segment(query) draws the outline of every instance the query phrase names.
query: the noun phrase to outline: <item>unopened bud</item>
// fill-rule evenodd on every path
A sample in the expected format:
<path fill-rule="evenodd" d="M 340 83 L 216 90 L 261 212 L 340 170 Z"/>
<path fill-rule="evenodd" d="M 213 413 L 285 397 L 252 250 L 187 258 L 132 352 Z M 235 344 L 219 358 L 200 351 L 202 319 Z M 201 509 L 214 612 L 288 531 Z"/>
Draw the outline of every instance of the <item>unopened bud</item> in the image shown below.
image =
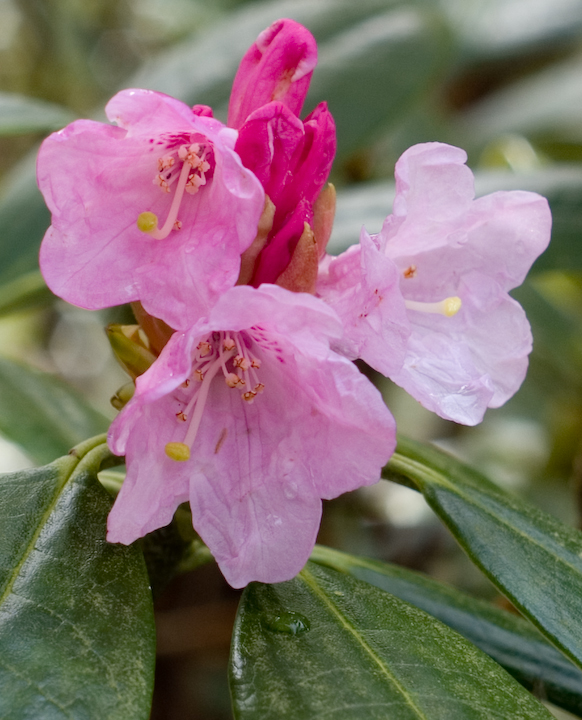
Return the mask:
<path fill-rule="evenodd" d="M 143 339 L 140 335 L 141 328 L 137 325 L 130 325 L 110 324 L 106 329 L 107 336 L 115 356 L 117 360 L 133 380 L 145 372 L 155 361 L 156 357 L 145 345 Z"/>
<path fill-rule="evenodd" d="M 135 384 L 131 382 L 127 383 L 118 389 L 116 393 L 111 397 L 110 402 L 115 409 L 120 410 L 129 402 L 133 396 L 135 391 Z"/>

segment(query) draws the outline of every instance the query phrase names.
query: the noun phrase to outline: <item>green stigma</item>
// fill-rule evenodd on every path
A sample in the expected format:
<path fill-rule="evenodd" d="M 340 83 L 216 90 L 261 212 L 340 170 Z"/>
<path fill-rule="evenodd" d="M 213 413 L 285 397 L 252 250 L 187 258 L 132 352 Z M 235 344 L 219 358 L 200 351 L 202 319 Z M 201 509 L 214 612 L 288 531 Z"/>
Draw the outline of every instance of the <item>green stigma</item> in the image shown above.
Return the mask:
<path fill-rule="evenodd" d="M 139 230 L 145 233 L 148 233 L 157 228 L 158 222 L 158 217 L 153 213 L 148 211 L 140 213 L 137 220 L 137 226 Z"/>

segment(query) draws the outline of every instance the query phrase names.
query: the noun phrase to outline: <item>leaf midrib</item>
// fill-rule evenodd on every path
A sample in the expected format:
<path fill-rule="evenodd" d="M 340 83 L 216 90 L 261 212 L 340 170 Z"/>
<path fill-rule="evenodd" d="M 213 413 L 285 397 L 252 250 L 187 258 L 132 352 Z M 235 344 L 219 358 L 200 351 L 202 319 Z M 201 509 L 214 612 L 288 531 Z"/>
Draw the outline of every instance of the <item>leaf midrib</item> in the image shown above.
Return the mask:
<path fill-rule="evenodd" d="M 406 703 L 421 720 L 429 720 L 429 718 L 416 704 L 413 699 L 382 659 L 357 631 L 355 627 L 350 623 L 319 585 L 315 577 L 304 567 L 299 576 L 319 598 L 333 615 L 338 619 L 341 624 L 355 639 L 387 678 L 396 688 L 401 695 L 405 699 Z"/>
<path fill-rule="evenodd" d="M 35 547 L 38 539 L 58 502 L 64 488 L 79 462 L 78 458 L 72 456 L 65 458 L 61 458 L 60 462 L 73 465 L 69 471 L 65 471 L 56 476 L 60 479 L 56 484 L 53 496 L 28 542 L 24 547 L 20 559 L 14 568 L 10 578 L 7 583 L 4 590 L 0 596 L 0 605 L 1 607 L 11 593 L 14 585 L 22 569 Z"/>

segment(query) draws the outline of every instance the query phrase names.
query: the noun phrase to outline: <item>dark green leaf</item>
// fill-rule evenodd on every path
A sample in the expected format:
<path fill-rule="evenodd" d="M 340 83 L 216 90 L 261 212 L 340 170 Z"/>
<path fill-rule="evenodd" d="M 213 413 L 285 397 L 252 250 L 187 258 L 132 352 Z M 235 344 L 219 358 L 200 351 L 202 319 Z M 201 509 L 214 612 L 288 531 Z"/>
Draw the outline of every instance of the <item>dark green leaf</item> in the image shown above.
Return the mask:
<path fill-rule="evenodd" d="M 52 376 L 0 357 L 0 432 L 12 441 L 20 445 L 29 456 L 38 463 L 47 463 L 68 452 L 70 448 L 87 437 L 106 431 L 110 421 L 87 404 L 76 391 L 62 381 Z"/>
<path fill-rule="evenodd" d="M 75 119 L 75 115 L 68 109 L 58 105 L 37 99 L 16 94 L 0 92 L 0 136 L 9 136 L 56 130 L 61 128 Z"/>
<path fill-rule="evenodd" d="M 95 477 L 102 461 L 111 458 L 101 437 L 76 448 L 76 452 L 46 467 L 0 476 L 0 648 L 0 718 L 48 720 L 147 720 L 151 698 L 155 645 L 152 605 L 144 562 L 138 549 L 105 542 L 106 518 L 112 502 Z"/>
<path fill-rule="evenodd" d="M 350 575 L 382 589 L 422 609 L 461 634 L 490 656 L 507 670 L 522 684 L 556 705 L 582 715 L 582 672 L 546 641 L 532 625 L 521 618 L 481 600 L 473 598 L 451 587 L 420 574 L 391 564 L 346 554 L 326 547 L 316 546 L 312 555 L 314 561 Z"/>
<path fill-rule="evenodd" d="M 477 472 L 437 449 L 407 440 L 399 440 L 397 451 L 387 466 L 386 477 L 419 489 L 435 512 L 447 526 L 474 562 L 526 617 L 532 620 L 547 637 L 578 665 L 582 667 L 582 624 L 580 620 L 580 599 L 582 595 L 582 534 L 516 497 L 509 495 Z"/>
<path fill-rule="evenodd" d="M 244 592 L 235 626 L 230 667 L 231 690 L 236 718 L 289 719 L 295 720 L 334 717 L 350 720 L 386 719 L 463 720 L 496 717 L 533 720 L 551 717 L 548 712 L 495 663 L 471 644 L 427 614 L 368 584 L 332 570 L 309 563 L 296 579 L 273 585 L 252 584 Z"/>

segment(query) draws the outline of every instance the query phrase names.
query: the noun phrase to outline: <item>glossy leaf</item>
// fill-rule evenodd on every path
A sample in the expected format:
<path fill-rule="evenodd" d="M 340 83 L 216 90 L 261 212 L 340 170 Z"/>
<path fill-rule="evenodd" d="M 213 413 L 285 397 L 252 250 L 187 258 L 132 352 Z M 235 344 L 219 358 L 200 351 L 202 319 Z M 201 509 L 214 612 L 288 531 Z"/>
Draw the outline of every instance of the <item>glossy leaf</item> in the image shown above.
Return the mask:
<path fill-rule="evenodd" d="M 109 421 L 92 407 L 72 388 L 58 378 L 4 358 L 0 358 L 0 431 L 5 437 L 21 446 L 32 459 L 39 463 L 47 463 L 68 452 L 71 447 L 86 438 L 108 430 Z"/>
<path fill-rule="evenodd" d="M 66 108 L 58 105 L 37 99 L 13 93 L 0 92 L 0 137 L 18 135 L 29 133 L 46 132 L 59 129 L 75 119 L 75 114 Z"/>
<path fill-rule="evenodd" d="M 582 715 L 582 672 L 571 663 L 542 636 L 530 623 L 515 615 L 423 575 L 395 565 L 347 554 L 322 546 L 315 546 L 311 559 L 315 562 L 348 574 L 388 592 L 424 610 L 464 636 L 506 669 L 522 684 L 556 705 Z"/>
<path fill-rule="evenodd" d="M 582 165 L 550 167 L 525 174 L 494 171 L 476 171 L 475 176 L 476 196 L 481 196 L 500 190 L 526 190 L 536 192 L 548 198 L 553 216 L 552 237 L 549 247 L 534 264 L 532 272 L 552 270 L 582 270 L 582 244 L 580 240 L 582 233 Z M 336 254 L 358 241 L 361 228 L 363 224 L 370 233 L 378 233 L 386 216 L 391 213 L 394 196 L 394 183 L 374 182 L 338 192 L 337 212 L 332 235 L 327 251 Z"/>
<path fill-rule="evenodd" d="M 106 519 L 112 501 L 95 477 L 102 462 L 111 458 L 102 437 L 76 447 L 76 452 L 45 467 L 0 476 L 0 648 L 0 718 L 78 719 L 89 720 L 148 720 L 151 699 L 155 642 L 151 597 L 143 558 L 137 548 L 109 544 L 105 541 Z"/>
<path fill-rule="evenodd" d="M 494 662 L 461 637 L 424 612 L 368 584 L 332 570 L 309 563 L 296 579 L 273 585 L 251 584 L 243 594 L 235 627 L 231 657 L 230 678 L 235 717 L 240 720 L 248 718 L 310 720 L 317 717 L 341 717 L 346 720 L 391 719 L 456 720 L 498 717 L 533 720 L 551 717 L 548 712 Z"/>
<path fill-rule="evenodd" d="M 580 599 L 582 595 L 582 533 L 561 523 L 550 515 L 505 492 L 483 476 L 442 451 L 408 440 L 400 440 L 397 450 L 387 466 L 385 477 L 419 489 L 431 507 L 451 531 L 472 560 L 511 601 L 527 617 L 559 648 L 578 665 L 582 667 L 582 624 L 580 620 Z"/>

